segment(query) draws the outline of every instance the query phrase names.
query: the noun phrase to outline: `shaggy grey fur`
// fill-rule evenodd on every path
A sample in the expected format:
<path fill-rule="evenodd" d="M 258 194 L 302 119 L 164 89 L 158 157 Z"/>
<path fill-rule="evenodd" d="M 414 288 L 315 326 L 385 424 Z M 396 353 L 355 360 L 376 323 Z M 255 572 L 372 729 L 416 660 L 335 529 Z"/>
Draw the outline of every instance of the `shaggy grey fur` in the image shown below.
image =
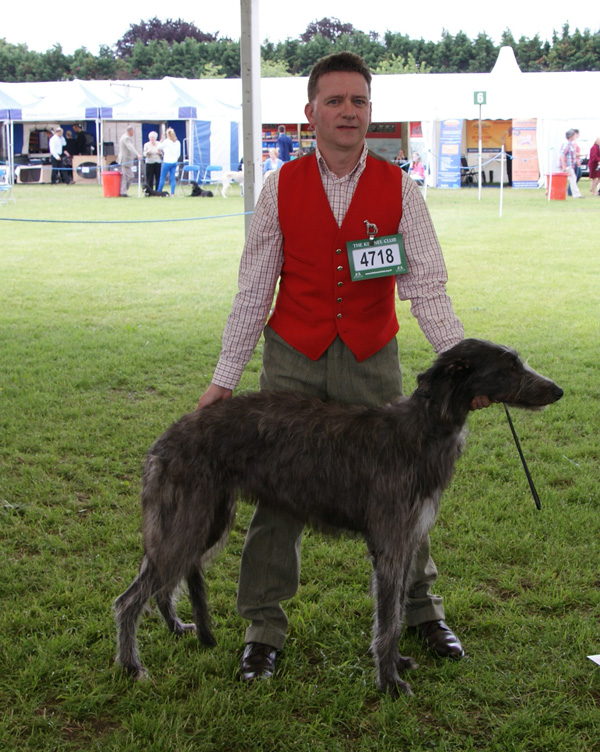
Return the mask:
<path fill-rule="evenodd" d="M 207 554 L 225 540 L 234 520 L 237 494 L 287 512 L 316 527 L 343 529 L 364 535 L 373 562 L 374 622 L 371 650 L 375 658 L 378 688 L 393 695 L 412 692 L 399 675 L 415 663 L 399 654 L 398 643 L 413 554 L 436 519 L 442 490 L 446 487 L 463 446 L 463 430 L 473 397 L 486 394 L 491 400 L 534 410 L 560 399 L 563 389 L 524 365 L 513 350 L 479 340 L 465 340 L 437 358 L 433 366 L 418 377 L 418 386 L 411 397 L 381 408 L 337 405 L 293 393 L 255 393 L 223 401 L 182 417 L 163 434 L 148 451 L 143 477 L 142 501 L 145 554 L 135 581 L 115 602 L 118 642 L 117 662 L 138 679 L 146 675 L 137 650 L 136 624 L 147 601 L 153 596 L 170 630 L 177 634 L 195 630 L 201 643 L 214 646 L 202 572 Z M 181 580 L 187 581 L 195 624 L 182 624 L 175 611 L 172 594 Z"/>

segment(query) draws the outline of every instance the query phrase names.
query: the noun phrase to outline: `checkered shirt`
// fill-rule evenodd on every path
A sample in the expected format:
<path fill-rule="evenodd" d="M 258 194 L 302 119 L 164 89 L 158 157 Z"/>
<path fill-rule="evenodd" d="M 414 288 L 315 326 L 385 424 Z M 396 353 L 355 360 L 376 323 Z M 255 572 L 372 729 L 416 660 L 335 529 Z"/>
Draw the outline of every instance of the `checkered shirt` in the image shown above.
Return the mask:
<path fill-rule="evenodd" d="M 278 218 L 278 194 L 279 170 L 267 179 L 259 197 L 251 223 L 239 267 L 238 290 L 224 330 L 221 354 L 213 378 L 213 383 L 232 390 L 236 387 L 258 341 L 272 307 L 276 287 L 283 264 L 283 237 Z M 396 277 L 399 299 L 411 301 L 411 311 L 428 340 L 438 353 L 450 348 L 464 337 L 463 327 L 453 310 L 451 301 L 446 292 L 447 273 L 439 243 L 427 207 L 415 182 L 402 172 L 403 209 L 398 231 L 403 237 L 409 272 Z M 368 150 L 366 144 L 359 161 L 349 174 L 340 178 L 329 170 L 318 149 L 317 156 L 321 177 L 334 217 L 340 226 L 350 205 L 357 184 L 365 168 Z M 302 206 L 298 210 L 299 221 L 311 221 L 302 217 Z M 316 227 L 314 240 L 318 241 L 318 231 Z"/>

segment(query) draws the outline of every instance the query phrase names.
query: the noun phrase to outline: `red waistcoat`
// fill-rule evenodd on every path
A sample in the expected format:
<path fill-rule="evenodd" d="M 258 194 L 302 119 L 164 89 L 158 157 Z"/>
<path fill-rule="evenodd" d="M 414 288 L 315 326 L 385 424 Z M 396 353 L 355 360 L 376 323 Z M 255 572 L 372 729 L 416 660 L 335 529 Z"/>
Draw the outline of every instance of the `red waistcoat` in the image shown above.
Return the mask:
<path fill-rule="evenodd" d="M 395 336 L 399 328 L 395 311 L 395 277 L 389 277 L 353 282 L 350 275 L 346 242 L 367 238 L 365 220 L 377 225 L 379 235 L 396 235 L 402 213 L 402 171 L 396 166 L 369 154 L 366 164 L 341 227 L 337 225 L 323 187 L 315 153 L 283 165 L 279 174 L 278 213 L 284 239 L 284 259 L 276 305 L 269 324 L 285 341 L 313 360 L 318 360 L 338 334 L 360 362 L 377 352 Z"/>

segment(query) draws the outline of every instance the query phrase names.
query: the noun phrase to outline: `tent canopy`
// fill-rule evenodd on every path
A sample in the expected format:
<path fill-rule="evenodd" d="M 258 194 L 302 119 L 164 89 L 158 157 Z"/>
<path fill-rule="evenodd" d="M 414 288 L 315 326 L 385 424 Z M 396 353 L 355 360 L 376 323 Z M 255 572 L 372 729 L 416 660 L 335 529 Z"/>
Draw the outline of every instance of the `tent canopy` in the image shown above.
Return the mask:
<path fill-rule="evenodd" d="M 373 122 L 421 122 L 430 150 L 434 147 L 436 130 L 442 120 L 452 118 L 466 120 L 487 119 L 536 118 L 538 123 L 538 149 L 545 154 L 559 148 L 567 127 L 579 127 L 583 138 L 592 141 L 600 134 L 597 105 L 591 93 L 600 89 L 600 72 L 521 73 L 511 47 L 503 47 L 491 73 L 439 74 L 395 74 L 374 76 L 372 84 Z M 43 83 L 0 84 L 0 119 L 26 123 L 63 123 L 94 120 L 109 123 L 158 123 L 179 120 L 211 122 L 212 133 L 228 134 L 232 124 L 241 124 L 242 79 L 178 79 L 166 77 L 160 80 L 106 81 L 79 81 Z M 305 123 L 307 77 L 263 78 L 261 84 L 261 118 L 263 123 Z M 480 108 L 475 101 L 475 92 L 486 92 L 486 103 Z M 542 169 L 551 168 L 554 157 L 550 156 Z M 219 160 L 233 166 L 235 158 Z"/>

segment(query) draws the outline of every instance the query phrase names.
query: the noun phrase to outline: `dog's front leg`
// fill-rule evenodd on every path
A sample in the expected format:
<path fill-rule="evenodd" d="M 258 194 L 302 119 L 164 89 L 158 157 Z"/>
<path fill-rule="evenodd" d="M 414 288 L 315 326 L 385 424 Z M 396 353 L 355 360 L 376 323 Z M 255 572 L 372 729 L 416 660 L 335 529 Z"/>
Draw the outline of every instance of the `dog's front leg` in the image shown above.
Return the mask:
<path fill-rule="evenodd" d="M 406 583 L 411 562 L 386 561 L 385 557 L 379 556 L 374 561 L 373 589 L 376 600 L 375 604 L 373 638 L 371 649 L 375 659 L 377 672 L 377 685 L 380 690 L 388 693 L 393 697 L 397 697 L 401 694 L 413 695 L 409 684 L 400 678 L 399 671 L 404 671 L 417 666 L 412 658 L 400 656 L 398 646 L 401 629 L 401 612 L 405 597 Z"/>

